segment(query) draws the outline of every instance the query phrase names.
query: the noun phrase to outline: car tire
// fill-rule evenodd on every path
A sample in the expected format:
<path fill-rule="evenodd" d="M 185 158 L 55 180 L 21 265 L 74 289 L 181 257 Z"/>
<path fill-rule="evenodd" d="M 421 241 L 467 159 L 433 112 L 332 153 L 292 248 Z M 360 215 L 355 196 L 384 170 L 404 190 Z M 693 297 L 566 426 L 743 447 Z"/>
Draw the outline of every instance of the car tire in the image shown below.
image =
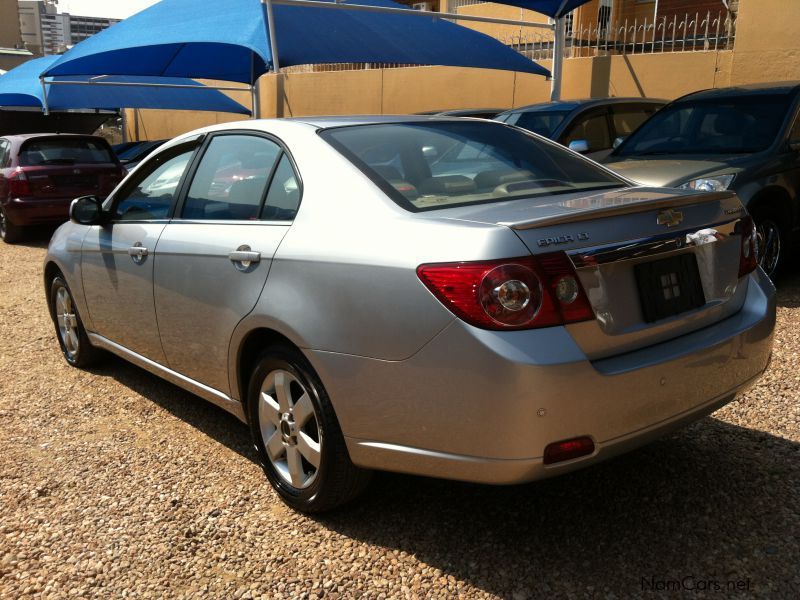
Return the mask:
<path fill-rule="evenodd" d="M 64 278 L 59 274 L 51 280 L 49 301 L 51 317 L 55 326 L 57 337 L 64 357 L 69 365 L 80 368 L 87 368 L 96 364 L 105 357 L 105 353 L 100 349 L 93 346 L 89 340 L 76 306 L 74 299 Z"/>
<path fill-rule="evenodd" d="M 23 228 L 11 222 L 2 207 L 0 207 L 0 238 L 6 243 L 13 244 L 21 241 L 24 237 L 23 232 Z"/>
<path fill-rule="evenodd" d="M 284 346 L 269 347 L 259 358 L 248 387 L 248 416 L 255 447 L 266 476 L 283 501 L 296 510 L 309 513 L 319 513 L 337 508 L 358 496 L 368 484 L 370 472 L 357 467 L 351 462 L 340 427 L 330 400 L 319 378 L 303 355 L 295 349 Z"/>
<path fill-rule="evenodd" d="M 774 282 L 778 279 L 785 261 L 785 255 L 789 245 L 789 229 L 778 211 L 768 206 L 757 206 L 750 211 L 756 227 L 758 260 L 759 264 Z"/>

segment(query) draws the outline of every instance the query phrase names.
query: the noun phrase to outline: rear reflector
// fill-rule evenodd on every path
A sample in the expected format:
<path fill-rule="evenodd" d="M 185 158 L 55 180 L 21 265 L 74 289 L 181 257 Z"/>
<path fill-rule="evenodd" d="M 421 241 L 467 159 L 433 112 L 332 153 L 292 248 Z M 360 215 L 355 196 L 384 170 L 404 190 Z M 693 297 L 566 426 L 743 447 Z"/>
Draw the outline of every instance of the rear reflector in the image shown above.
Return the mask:
<path fill-rule="evenodd" d="M 545 448 L 543 460 L 544 464 L 547 465 L 562 462 L 589 455 L 593 453 L 595 448 L 593 440 L 587 436 L 583 436 L 550 444 Z"/>

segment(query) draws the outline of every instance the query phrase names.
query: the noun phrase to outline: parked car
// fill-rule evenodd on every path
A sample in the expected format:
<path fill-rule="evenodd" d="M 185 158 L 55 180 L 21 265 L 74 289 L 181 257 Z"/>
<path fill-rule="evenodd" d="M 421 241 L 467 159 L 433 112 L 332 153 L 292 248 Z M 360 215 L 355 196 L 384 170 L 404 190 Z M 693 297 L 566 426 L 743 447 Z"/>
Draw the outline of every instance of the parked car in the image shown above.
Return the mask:
<path fill-rule="evenodd" d="M 492 108 L 477 108 L 475 109 L 454 109 L 442 111 L 428 111 L 418 114 L 422 115 L 437 116 L 464 117 L 475 118 L 492 119 L 506 109 Z"/>
<path fill-rule="evenodd" d="M 90 194 L 105 197 L 121 180 L 125 173 L 108 144 L 103 138 L 94 136 L 62 134 L 31 134 L 0 137 L 0 236 L 7 244 L 22 240 L 27 226 L 59 223 L 68 220 L 69 205 L 75 197 Z"/>
<path fill-rule="evenodd" d="M 558 142 L 594 160 L 602 160 L 612 151 L 613 147 L 639 127 L 642 123 L 668 102 L 664 100 L 643 98 L 606 98 L 582 100 L 540 103 L 511 110 L 497 115 L 496 120 L 523 128 Z"/>
<path fill-rule="evenodd" d="M 676 100 L 657 114 L 626 140 L 607 160 L 609 167 L 625 176 L 645 184 L 709 191 L 731 190 L 736 192 L 756 220 L 759 262 L 773 279 L 778 275 L 800 221 L 800 83 L 786 84 L 762 84 L 697 92 Z"/>
<path fill-rule="evenodd" d="M 639 188 L 605 168 L 537 136 L 494 121 L 412 117 L 345 117 L 243 122 L 215 126 L 181 136 L 157 151 L 104 201 L 87 196 L 72 203 L 72 221 L 54 233 L 44 267 L 47 298 L 63 355 L 70 365 L 86 367 L 108 350 L 222 407 L 249 424 L 266 476 L 286 503 L 305 512 L 331 509 L 358 494 L 372 468 L 494 484 L 518 483 L 567 472 L 630 449 L 720 407 L 753 382 L 769 364 L 775 318 L 774 287 L 755 261 L 753 224 L 734 193 Z M 236 160 L 243 177 L 230 184 Z"/>

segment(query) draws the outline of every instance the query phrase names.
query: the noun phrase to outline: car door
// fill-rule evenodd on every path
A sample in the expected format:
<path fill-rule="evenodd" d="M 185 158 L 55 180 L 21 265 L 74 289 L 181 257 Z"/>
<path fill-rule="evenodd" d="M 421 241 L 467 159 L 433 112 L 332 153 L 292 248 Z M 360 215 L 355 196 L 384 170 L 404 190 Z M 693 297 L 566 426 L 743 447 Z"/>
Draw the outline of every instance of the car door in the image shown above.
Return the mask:
<path fill-rule="evenodd" d="M 142 166 L 106 204 L 110 213 L 109 222 L 102 226 L 92 226 L 85 237 L 82 246 L 82 274 L 85 295 L 93 330 L 107 339 L 151 360 L 167 365 L 159 339 L 153 295 L 153 270 L 156 259 L 156 244 L 170 217 L 181 185 L 199 143 L 193 140 L 158 155 Z"/>
<path fill-rule="evenodd" d="M 288 152 L 276 139 L 251 132 L 216 133 L 207 140 L 175 217 L 166 227 L 158 243 L 158 260 L 155 266 L 155 302 L 161 340 L 170 368 L 225 395 L 230 393 L 227 370 L 229 342 L 236 326 L 254 307 L 265 285 L 272 258 L 292 221 L 300 201 L 300 182 Z"/>
<path fill-rule="evenodd" d="M 572 142 L 585 141 L 589 150 L 583 153 L 587 157 L 597 161 L 606 157 L 612 150 L 612 139 L 609 124 L 609 116 L 607 107 L 588 109 L 577 115 L 559 139 L 560 143 L 568 147 Z"/>

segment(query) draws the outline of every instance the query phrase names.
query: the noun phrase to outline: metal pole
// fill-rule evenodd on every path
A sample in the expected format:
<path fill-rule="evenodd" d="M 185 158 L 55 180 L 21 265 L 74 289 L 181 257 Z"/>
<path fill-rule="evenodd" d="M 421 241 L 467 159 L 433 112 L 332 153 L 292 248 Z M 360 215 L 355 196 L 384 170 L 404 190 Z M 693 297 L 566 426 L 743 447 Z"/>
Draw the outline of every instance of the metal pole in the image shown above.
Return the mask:
<path fill-rule="evenodd" d="M 562 76 L 564 52 L 566 32 L 566 20 L 563 16 L 556 19 L 554 35 L 553 58 L 551 73 L 552 74 L 551 87 L 551 101 L 557 101 L 561 99 Z"/>
<path fill-rule="evenodd" d="M 275 31 L 275 25 L 273 11 L 273 0 L 262 0 L 262 3 L 266 5 L 268 31 L 269 35 L 270 49 L 272 60 L 272 69 L 275 74 L 280 73 L 280 68 Z"/>
<path fill-rule="evenodd" d="M 49 103 L 47 94 L 47 90 L 44 77 L 40 77 L 40 82 L 43 94 L 43 112 L 46 116 L 50 114 L 49 107 Z"/>

